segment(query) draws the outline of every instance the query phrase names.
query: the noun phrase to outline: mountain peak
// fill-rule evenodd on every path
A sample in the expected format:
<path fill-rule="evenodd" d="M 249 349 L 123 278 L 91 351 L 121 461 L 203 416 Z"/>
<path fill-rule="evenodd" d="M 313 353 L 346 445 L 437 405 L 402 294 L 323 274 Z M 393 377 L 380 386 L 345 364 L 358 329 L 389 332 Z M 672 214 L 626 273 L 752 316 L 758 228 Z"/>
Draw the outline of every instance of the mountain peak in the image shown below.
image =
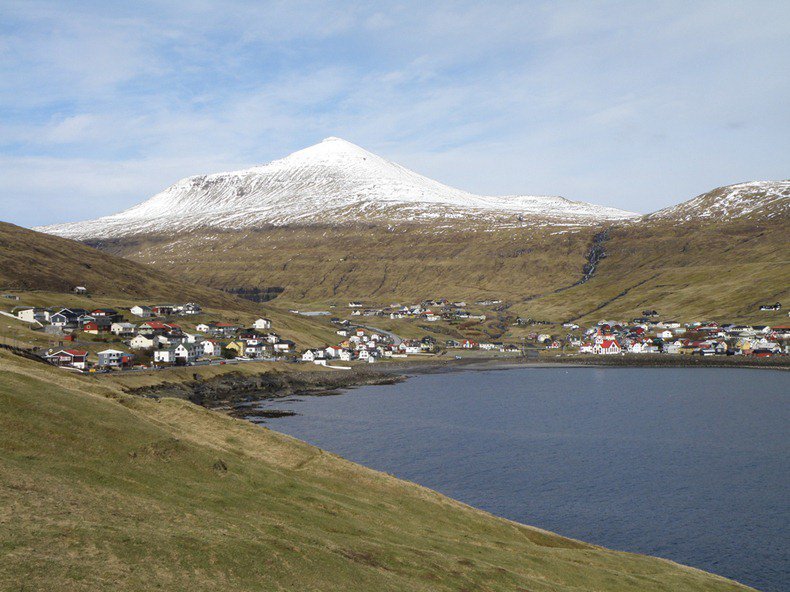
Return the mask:
<path fill-rule="evenodd" d="M 238 171 L 191 177 L 181 180 L 148 200 L 120 213 L 91 221 L 43 227 L 42 231 L 78 239 L 110 238 L 147 233 L 169 233 L 207 228 L 251 228 L 286 224 L 421 223 L 468 224 L 476 222 L 498 227 L 531 224 L 589 224 L 637 217 L 630 212 L 549 196 L 480 196 L 442 184 L 387 160 L 341 138 L 329 137 L 318 143 L 267 164 Z"/>
<path fill-rule="evenodd" d="M 314 159 L 319 161 L 342 159 L 349 157 L 374 157 L 376 156 L 363 148 L 353 143 L 338 137 L 327 137 L 320 142 L 292 153 L 286 157 L 274 162 L 288 162 Z"/>

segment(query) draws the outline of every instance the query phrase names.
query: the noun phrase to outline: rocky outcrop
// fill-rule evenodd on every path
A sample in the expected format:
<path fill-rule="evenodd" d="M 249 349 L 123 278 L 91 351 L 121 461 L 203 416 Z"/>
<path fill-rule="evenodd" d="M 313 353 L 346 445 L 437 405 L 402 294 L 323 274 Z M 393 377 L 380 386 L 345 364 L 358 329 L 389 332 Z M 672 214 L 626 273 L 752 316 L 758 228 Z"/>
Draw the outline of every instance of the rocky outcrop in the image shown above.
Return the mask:
<path fill-rule="evenodd" d="M 404 377 L 360 369 L 345 372 L 268 372 L 252 375 L 235 372 L 205 379 L 195 374 L 193 380 L 182 382 L 164 382 L 158 385 L 127 390 L 131 394 L 148 397 L 173 397 L 187 399 L 194 403 L 209 407 L 227 406 L 249 401 L 309 394 L 314 395 L 331 394 L 340 389 L 363 385 L 390 384 L 402 381 Z"/>

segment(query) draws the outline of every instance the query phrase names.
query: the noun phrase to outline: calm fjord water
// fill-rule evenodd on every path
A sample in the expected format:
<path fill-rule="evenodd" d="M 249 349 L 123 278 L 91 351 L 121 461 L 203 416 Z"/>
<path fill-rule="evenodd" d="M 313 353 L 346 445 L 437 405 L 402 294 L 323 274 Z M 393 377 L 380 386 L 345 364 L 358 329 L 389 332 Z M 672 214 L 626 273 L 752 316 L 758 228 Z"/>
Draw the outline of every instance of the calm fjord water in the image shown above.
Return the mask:
<path fill-rule="evenodd" d="M 301 415 L 268 420 L 267 425 L 360 463 L 421 484 L 498 515 L 608 547 L 660 556 L 739 580 L 765 591 L 787 590 L 790 481 L 788 420 L 790 407 L 790 373 L 740 369 L 536 368 L 416 376 L 399 385 L 366 387 L 338 396 L 263 403 L 262 407 L 293 410 Z"/>

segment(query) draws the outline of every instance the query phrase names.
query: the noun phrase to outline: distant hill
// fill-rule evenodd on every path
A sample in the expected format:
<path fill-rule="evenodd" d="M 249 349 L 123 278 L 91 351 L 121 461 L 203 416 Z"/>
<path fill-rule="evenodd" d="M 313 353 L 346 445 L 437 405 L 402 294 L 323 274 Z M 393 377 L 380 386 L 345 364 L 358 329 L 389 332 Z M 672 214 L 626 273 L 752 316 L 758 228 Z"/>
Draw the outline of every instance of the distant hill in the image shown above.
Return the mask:
<path fill-rule="evenodd" d="M 651 220 L 671 220 L 687 222 L 691 221 L 710 220 L 719 222 L 742 219 L 763 220 L 787 215 L 790 208 L 790 180 L 776 182 L 766 181 L 747 182 L 718 188 L 675 206 L 660 210 L 645 217 Z"/>
<path fill-rule="evenodd" d="M 434 298 L 471 299 L 494 297 L 508 301 L 512 314 L 556 321 L 599 315 L 639 313 L 640 307 L 661 308 L 675 315 L 746 319 L 760 302 L 788 300 L 790 181 L 756 181 L 718 188 L 677 205 L 645 216 L 554 197 L 481 197 L 442 185 L 335 137 L 258 168 L 185 179 L 130 210 L 94 221 L 45 227 L 47 232 L 76 237 L 103 250 L 152 265 L 179 278 L 224 290 L 280 294 L 278 302 L 324 304 L 353 299 L 381 302 Z"/>
<path fill-rule="evenodd" d="M 76 286 L 85 286 L 92 294 L 167 299 L 179 301 L 197 301 L 205 305 L 214 305 L 220 307 L 235 307 L 245 302 L 214 289 L 201 287 L 183 282 L 178 275 L 166 272 L 97 250 L 78 242 L 27 229 L 0 221 L 0 290 L 40 290 L 58 292 L 70 292 Z"/>

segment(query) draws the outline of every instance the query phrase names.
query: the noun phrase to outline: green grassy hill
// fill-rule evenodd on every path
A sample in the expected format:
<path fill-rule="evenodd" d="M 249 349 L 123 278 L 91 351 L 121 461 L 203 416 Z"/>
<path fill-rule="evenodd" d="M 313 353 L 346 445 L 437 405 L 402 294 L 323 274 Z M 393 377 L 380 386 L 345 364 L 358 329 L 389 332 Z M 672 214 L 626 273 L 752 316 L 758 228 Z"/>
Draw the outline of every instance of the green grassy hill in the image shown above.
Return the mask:
<path fill-rule="evenodd" d="M 276 302 L 294 305 L 345 305 L 349 299 L 374 303 L 411 302 L 440 297 L 468 301 L 494 297 L 508 302 L 510 314 L 560 322 L 573 318 L 634 317 L 646 307 L 686 319 L 759 320 L 759 303 L 790 300 L 790 226 L 786 215 L 758 220 L 744 219 L 685 223 L 655 218 L 608 228 L 608 239 L 601 244 L 605 254 L 590 281 L 577 285 L 600 228 L 534 228 L 484 230 L 469 226 L 439 229 L 422 227 L 271 228 L 252 232 L 195 233 L 181 238 L 138 237 L 100 245 L 104 248 L 203 284 L 224 288 L 280 286 L 286 289 Z"/>
<path fill-rule="evenodd" d="M 556 320 L 578 319 L 584 321 L 596 321 L 601 318 L 633 318 L 646 308 L 658 310 L 665 318 L 731 320 L 770 323 L 785 322 L 786 314 L 782 311 L 766 313 L 759 311 L 759 304 L 790 301 L 790 221 L 786 215 L 757 221 L 745 219 L 724 223 L 714 221 L 679 224 L 673 221 L 650 220 L 611 229 L 609 240 L 602 244 L 607 256 L 599 263 L 595 275 L 586 283 L 560 292 L 544 291 L 519 307 L 525 315 Z"/>
<path fill-rule="evenodd" d="M 15 306 L 73 306 L 91 309 L 104 306 L 117 308 L 122 311 L 138 304 L 198 302 L 204 309 L 204 315 L 192 318 L 193 323 L 215 319 L 229 322 L 250 323 L 256 318 L 264 316 L 273 320 L 275 330 L 303 346 L 319 346 L 335 341 L 334 331 L 326 320 L 294 316 L 278 307 L 249 301 L 205 285 L 199 280 L 193 284 L 184 281 L 177 264 L 173 270 L 164 271 L 103 252 L 80 243 L 0 222 L 0 292 L 13 292 L 20 300 L 0 300 L 0 309 L 9 310 Z M 0 325 L 0 337 L 18 339 L 30 345 L 40 345 L 48 339 L 32 333 L 26 324 L 6 319 Z M 86 286 L 90 292 L 88 296 L 73 294 L 72 289 L 78 285 Z M 181 323 L 189 326 L 189 319 L 181 319 Z"/>
<path fill-rule="evenodd" d="M 722 591 L 747 589 L 731 581 L 667 561 L 608 550 L 493 517 L 418 486 L 364 468 L 286 436 L 173 399 L 151 400 L 127 396 L 110 385 L 71 375 L 0 351 L 0 590 L 52 591 L 201 590 L 492 591 Z"/>
<path fill-rule="evenodd" d="M 214 289 L 186 283 L 176 274 L 168 273 L 102 252 L 78 242 L 30 230 L 0 221 L 0 290 L 36 290 L 67 293 L 78 285 L 87 287 L 91 294 L 183 301 L 194 300 L 208 305 L 233 306 L 239 304 L 238 299 Z"/>

